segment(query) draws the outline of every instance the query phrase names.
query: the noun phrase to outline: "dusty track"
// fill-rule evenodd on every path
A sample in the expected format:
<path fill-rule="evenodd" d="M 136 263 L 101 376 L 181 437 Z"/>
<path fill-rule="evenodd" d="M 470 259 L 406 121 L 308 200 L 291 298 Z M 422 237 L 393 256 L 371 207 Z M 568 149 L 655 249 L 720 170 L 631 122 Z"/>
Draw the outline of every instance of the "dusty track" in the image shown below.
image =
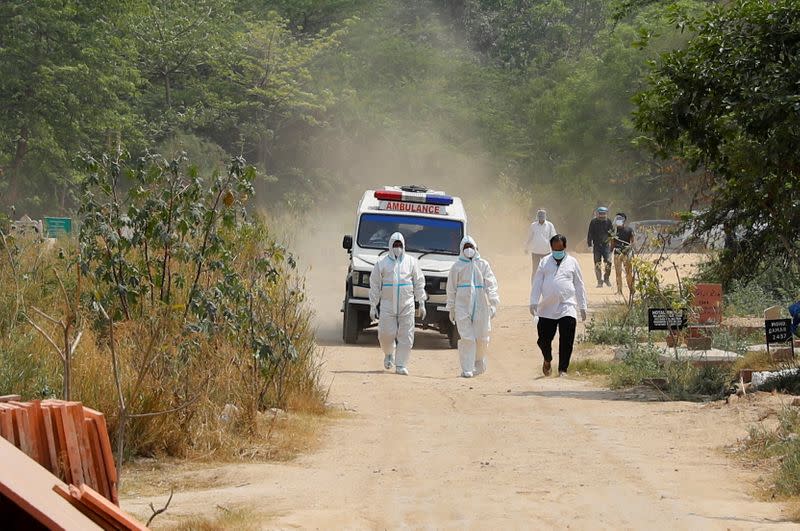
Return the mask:
<path fill-rule="evenodd" d="M 331 424 L 321 450 L 286 464 L 233 465 L 214 470 L 240 485 L 202 491 L 177 493 L 173 502 L 172 518 L 195 513 L 214 514 L 216 505 L 253 507 L 264 528 L 469 528 L 496 529 L 565 528 L 582 529 L 719 529 L 796 528 L 782 521 L 780 506 L 753 499 L 752 475 L 727 458 L 719 448 L 745 435 L 750 419 L 735 410 L 708 405 L 628 400 L 579 379 L 540 378 L 541 361 L 527 309 L 529 266 L 524 257 L 493 257 L 504 302 L 496 320 L 489 373 L 471 380 L 460 379 L 457 357 L 436 334 L 419 333 L 410 368 L 412 376 L 402 377 L 382 371 L 382 356 L 371 333 L 360 345 L 344 347 L 332 340 L 326 350 L 326 366 L 331 382 L 331 402 L 345 405 L 353 411 Z M 150 513 L 144 500 L 126 500 L 123 505 L 141 515 Z M 595 290 L 591 281 L 590 298 L 594 306 L 603 303 L 611 289 Z M 592 277 L 588 256 L 581 255 L 584 271 Z M 323 330 L 323 338 L 337 335 L 335 330 Z"/>

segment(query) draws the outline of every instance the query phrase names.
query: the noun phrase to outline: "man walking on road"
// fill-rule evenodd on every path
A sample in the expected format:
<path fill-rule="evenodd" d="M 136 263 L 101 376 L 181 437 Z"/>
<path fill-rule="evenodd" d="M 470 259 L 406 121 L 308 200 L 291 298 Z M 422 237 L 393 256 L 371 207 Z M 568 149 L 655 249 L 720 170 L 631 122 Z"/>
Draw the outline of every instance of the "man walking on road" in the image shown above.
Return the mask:
<path fill-rule="evenodd" d="M 415 326 L 415 300 L 419 305 L 419 317 L 424 320 L 426 315 L 425 302 L 427 298 L 425 291 L 425 280 L 416 258 L 405 253 L 405 242 L 402 233 L 396 232 L 389 237 L 389 253 L 374 265 L 370 278 L 370 319 L 379 321 L 378 330 L 379 343 L 385 355 L 384 366 L 388 371 L 396 362 L 396 374 L 408 375 L 407 365 L 413 345 Z"/>
<path fill-rule="evenodd" d="M 540 208 L 537 213 L 537 220 L 530 225 L 528 238 L 526 242 L 525 249 L 526 254 L 530 254 L 532 258 L 532 278 L 535 273 L 541 260 L 550 253 L 550 239 L 558 233 L 552 223 L 546 219 L 546 211 Z"/>
<path fill-rule="evenodd" d="M 490 321 L 496 314 L 499 298 L 496 278 L 488 262 L 479 255 L 475 241 L 469 236 L 465 236 L 460 243 L 461 252 L 458 261 L 454 263 L 449 272 L 446 287 L 447 301 L 446 305 L 451 323 L 457 326 L 460 337 L 458 344 L 458 349 L 462 372 L 462 377 L 469 378 L 485 373 L 487 366 L 487 352 L 489 344 L 491 327 Z"/>
<path fill-rule="evenodd" d="M 557 330 L 559 334 L 559 377 L 566 375 L 574 344 L 578 311 L 582 321 L 586 321 L 587 298 L 581 271 L 578 261 L 566 253 L 567 241 L 565 236 L 559 234 L 554 236 L 550 241 L 552 253 L 541 261 L 533 279 L 530 300 L 530 314 L 537 318 L 538 344 L 544 359 L 542 371 L 545 376 L 549 376 L 551 372 L 552 350 L 552 343 Z"/>
<path fill-rule="evenodd" d="M 608 218 L 608 208 L 602 206 L 597 208 L 596 217 L 590 221 L 587 238 L 587 245 L 593 249 L 594 265 L 598 288 L 603 287 L 603 283 L 610 287 L 611 261 L 611 255 L 610 238 L 613 228 L 612 222 Z M 601 269 L 601 262 L 604 262 L 604 270 Z"/>
<path fill-rule="evenodd" d="M 626 225 L 627 217 L 625 213 L 620 212 L 615 215 L 613 238 L 612 241 L 614 257 L 613 256 L 617 288 L 617 294 L 623 295 L 622 272 L 623 266 L 625 270 L 626 280 L 630 295 L 632 296 L 634 292 L 634 277 L 632 267 L 634 233 L 633 229 Z"/>

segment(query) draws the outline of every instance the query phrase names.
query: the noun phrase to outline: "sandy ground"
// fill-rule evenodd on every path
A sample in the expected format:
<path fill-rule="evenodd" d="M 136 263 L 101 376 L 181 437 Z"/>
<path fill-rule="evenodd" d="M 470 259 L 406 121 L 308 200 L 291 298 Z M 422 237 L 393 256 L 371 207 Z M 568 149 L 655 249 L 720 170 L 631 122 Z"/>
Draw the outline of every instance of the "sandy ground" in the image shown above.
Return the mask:
<path fill-rule="evenodd" d="M 781 506 L 754 498 L 756 476 L 726 456 L 722 448 L 745 435 L 753 418 L 745 409 L 709 404 L 652 401 L 607 391 L 579 378 L 544 378 L 527 305 L 530 265 L 526 256 L 494 256 L 503 303 L 496 321 L 488 374 L 469 380 L 460 378 L 457 356 L 437 334 L 418 333 L 408 378 L 384 371 L 374 332 L 367 334 L 359 345 L 344 347 L 336 340 L 340 333 L 338 316 L 321 326 L 320 335 L 326 346 L 326 366 L 331 387 L 331 403 L 345 406 L 348 413 L 330 424 L 320 450 L 289 463 L 227 465 L 213 470 L 214 475 L 227 477 L 226 487 L 176 493 L 167 521 L 195 514 L 215 515 L 219 507 L 250 507 L 264 528 L 330 528 L 621 529 L 747 529 L 798 528 L 782 519 Z M 312 285 L 336 286 L 316 299 L 323 310 L 340 301 L 339 282 L 311 273 Z M 588 294 L 594 309 L 611 299 L 611 288 L 595 289 L 591 280 Z M 123 507 L 144 517 L 151 498 L 123 499 Z M 589 255 L 579 255 L 586 275 L 593 277 Z"/>

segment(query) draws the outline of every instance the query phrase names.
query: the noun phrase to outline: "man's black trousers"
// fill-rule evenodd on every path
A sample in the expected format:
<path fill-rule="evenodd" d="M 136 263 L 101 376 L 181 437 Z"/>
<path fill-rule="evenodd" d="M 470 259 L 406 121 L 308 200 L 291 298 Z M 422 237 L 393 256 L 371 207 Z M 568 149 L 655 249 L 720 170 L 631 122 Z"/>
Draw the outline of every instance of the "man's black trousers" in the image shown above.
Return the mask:
<path fill-rule="evenodd" d="M 549 319 L 540 317 L 537 324 L 538 338 L 537 343 L 541 350 L 545 361 L 552 361 L 552 343 L 557 330 L 559 333 L 559 365 L 558 370 L 561 372 L 566 372 L 569 366 L 570 360 L 572 354 L 576 330 L 576 319 L 572 317 L 569 316 L 558 319 Z"/>

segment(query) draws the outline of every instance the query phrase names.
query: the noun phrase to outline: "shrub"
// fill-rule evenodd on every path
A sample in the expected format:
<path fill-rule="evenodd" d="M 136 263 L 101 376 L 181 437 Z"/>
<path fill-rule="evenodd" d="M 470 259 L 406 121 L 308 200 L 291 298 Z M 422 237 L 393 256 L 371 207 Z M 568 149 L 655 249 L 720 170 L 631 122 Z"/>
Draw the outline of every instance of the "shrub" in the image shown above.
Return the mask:
<path fill-rule="evenodd" d="M 610 386 L 613 388 L 621 388 L 639 385 L 647 378 L 655 378 L 664 377 L 664 372 L 659 362 L 659 349 L 651 344 L 640 344 L 634 343 L 629 345 L 627 354 L 621 362 L 613 366 L 610 372 Z"/>
<path fill-rule="evenodd" d="M 258 433 L 259 413 L 273 407 L 315 412 L 324 410 L 325 392 L 321 385 L 311 315 L 292 256 L 272 238 L 264 221 L 250 218 L 244 206 L 252 195 L 253 170 L 236 158 L 226 171 L 203 177 L 183 159 L 170 161 L 153 155 L 130 164 L 123 159 L 88 159 L 79 243 L 67 240 L 54 246 L 3 239 L 5 253 L 0 259 L 0 281 L 15 289 L 0 293 L 0 394 L 19 393 L 28 398 L 64 395 L 106 412 L 115 442 L 129 441 L 125 455 L 236 453 L 236 448 Z M 60 321 L 69 323 L 71 337 L 81 337 L 70 363 L 64 365 L 43 335 L 58 338 Z M 38 323 L 42 333 L 37 333 L 26 320 Z M 62 383 L 66 368 L 72 369 L 70 377 Z"/>
<path fill-rule="evenodd" d="M 688 361 L 672 361 L 665 366 L 665 372 L 668 383 L 668 393 L 671 398 L 677 400 L 694 400 L 705 397 L 722 398 L 731 384 L 731 372 L 729 368 L 722 366 L 705 365 L 697 367 Z"/>
<path fill-rule="evenodd" d="M 775 494 L 786 496 L 795 496 L 800 495 L 800 411 L 796 408 L 786 408 L 778 414 L 778 425 L 773 431 L 762 428 L 751 428 L 749 437 L 745 441 L 743 448 L 752 458 L 778 463 L 772 488 Z"/>
<path fill-rule="evenodd" d="M 703 397 L 723 397 L 731 382 L 731 370 L 726 367 L 707 366 L 695 367 L 690 361 L 670 361 L 663 364 L 659 356 L 663 351 L 658 347 L 650 343 L 629 345 L 627 354 L 620 363 L 612 365 L 610 371 L 610 387 L 615 388 L 623 388 L 641 385 L 648 379 L 665 379 L 667 384 L 666 396 L 675 400 L 693 400 Z"/>
<path fill-rule="evenodd" d="M 762 317 L 764 309 L 771 306 L 780 306 L 785 308 L 797 299 L 795 288 L 800 282 L 800 275 L 796 266 L 790 265 L 770 266 L 759 272 L 751 278 L 745 280 L 735 279 L 725 286 L 723 312 L 728 316 L 745 316 Z M 718 260 L 712 260 L 702 266 L 697 276 L 699 281 L 716 282 L 726 275 L 720 269 L 721 265 Z"/>
<path fill-rule="evenodd" d="M 585 334 L 581 341 L 597 344 L 617 345 L 630 343 L 636 340 L 635 331 L 629 327 L 621 326 L 613 321 L 602 318 L 596 319 L 593 317 L 586 325 Z"/>
<path fill-rule="evenodd" d="M 748 341 L 747 337 L 738 335 L 733 333 L 728 329 L 719 327 L 721 328 L 715 328 L 711 335 L 712 339 L 712 347 L 715 348 L 731 352 L 735 352 L 741 356 L 743 356 L 747 353 Z M 759 336 L 759 337 L 763 343 L 763 337 Z"/>
<path fill-rule="evenodd" d="M 596 344 L 623 345 L 646 339 L 646 321 L 644 317 L 644 311 L 640 306 L 636 305 L 632 307 L 615 307 L 597 316 L 593 316 L 586 325 L 585 332 L 580 341 Z"/>

